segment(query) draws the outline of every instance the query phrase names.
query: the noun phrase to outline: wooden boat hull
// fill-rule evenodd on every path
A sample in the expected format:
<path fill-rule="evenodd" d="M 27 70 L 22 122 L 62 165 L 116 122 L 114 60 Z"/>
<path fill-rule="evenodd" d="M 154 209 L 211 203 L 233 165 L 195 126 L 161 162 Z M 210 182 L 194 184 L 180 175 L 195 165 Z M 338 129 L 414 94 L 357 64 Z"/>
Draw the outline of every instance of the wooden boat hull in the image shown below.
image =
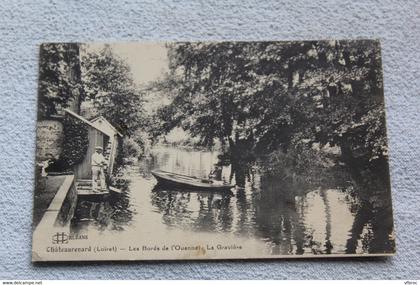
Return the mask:
<path fill-rule="evenodd" d="M 152 175 L 157 179 L 158 183 L 174 187 L 178 189 L 189 189 L 203 191 L 230 191 L 230 189 L 234 187 L 234 185 L 228 184 L 210 183 L 205 180 L 195 177 L 188 176 L 159 170 L 160 171 L 151 171 Z"/>

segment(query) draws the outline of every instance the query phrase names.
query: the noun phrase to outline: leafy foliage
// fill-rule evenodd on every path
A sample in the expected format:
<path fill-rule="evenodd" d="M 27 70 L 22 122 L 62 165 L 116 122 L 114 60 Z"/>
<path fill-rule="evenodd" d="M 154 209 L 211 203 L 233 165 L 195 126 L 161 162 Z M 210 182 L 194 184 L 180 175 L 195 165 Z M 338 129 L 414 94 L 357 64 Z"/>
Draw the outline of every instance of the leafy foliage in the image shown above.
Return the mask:
<path fill-rule="evenodd" d="M 138 143 L 132 138 L 126 137 L 125 137 L 122 142 L 123 144 L 122 157 L 127 158 L 133 157 L 137 158 L 142 154 L 142 150 Z"/>
<path fill-rule="evenodd" d="M 82 62 L 83 74 L 83 81 L 85 88 L 87 98 L 93 99 L 96 108 L 100 115 L 104 116 L 108 121 L 116 127 L 124 134 L 130 135 L 145 122 L 142 116 L 143 110 L 143 94 L 137 87 L 134 82 L 128 65 L 125 61 L 114 54 L 109 46 L 105 46 L 105 48 L 98 52 L 92 52 L 83 57 Z"/>
<path fill-rule="evenodd" d="M 73 111 L 77 112 L 84 95 L 80 75 L 81 77 L 79 54 L 79 45 L 76 43 L 52 43 L 50 44 L 43 44 L 40 49 L 39 92 L 39 103 L 38 114 L 39 118 L 48 118 L 52 115 L 57 115 L 57 107 L 65 108 L 70 107 Z"/>
<path fill-rule="evenodd" d="M 64 137 L 63 144 L 63 151 L 59 159 L 59 160 L 63 162 L 62 164 L 65 165 L 69 168 L 83 161 L 87 151 L 89 145 L 88 136 L 88 128 L 85 123 L 70 116 L 66 116 L 63 120 Z"/>
<path fill-rule="evenodd" d="M 156 134 L 165 133 L 176 127 L 181 127 L 195 137 L 199 137 L 203 145 L 213 145 L 215 138 L 234 147 L 240 142 L 246 142 L 257 152 L 267 153 L 280 149 L 286 152 L 303 141 L 308 149 L 314 144 L 338 146 L 342 149 L 342 159 L 349 163 L 366 160 L 371 161 L 386 155 L 385 129 L 381 65 L 379 43 L 375 41 L 314 41 L 312 42 L 269 42 L 177 43 L 169 46 L 170 72 L 165 80 L 156 85 L 172 96 L 172 103 L 158 110 L 158 116 L 162 121 Z"/>

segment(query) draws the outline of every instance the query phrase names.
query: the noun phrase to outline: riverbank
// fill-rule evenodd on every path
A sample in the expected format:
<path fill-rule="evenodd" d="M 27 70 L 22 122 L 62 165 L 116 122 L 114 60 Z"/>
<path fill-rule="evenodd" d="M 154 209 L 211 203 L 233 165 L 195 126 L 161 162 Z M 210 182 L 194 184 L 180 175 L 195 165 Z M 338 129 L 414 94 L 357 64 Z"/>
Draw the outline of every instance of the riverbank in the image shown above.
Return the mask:
<path fill-rule="evenodd" d="M 63 183 L 67 175 L 57 175 L 59 176 L 54 176 L 40 177 L 37 182 L 37 187 L 35 187 L 33 215 L 33 229 L 38 225 L 58 191 L 60 187 Z"/>

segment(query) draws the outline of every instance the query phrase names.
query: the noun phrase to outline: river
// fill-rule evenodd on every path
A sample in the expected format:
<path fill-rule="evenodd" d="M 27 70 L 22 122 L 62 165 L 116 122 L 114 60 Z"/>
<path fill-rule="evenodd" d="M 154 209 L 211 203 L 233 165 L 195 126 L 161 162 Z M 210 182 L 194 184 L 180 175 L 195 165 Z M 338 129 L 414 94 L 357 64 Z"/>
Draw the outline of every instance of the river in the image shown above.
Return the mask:
<path fill-rule="evenodd" d="M 363 202 L 354 187 L 338 186 L 334 188 L 328 187 L 315 187 L 307 191 L 296 191 L 290 185 L 286 186 L 277 178 L 265 179 L 257 167 L 250 169 L 245 178 L 243 187 L 233 189 L 231 195 L 214 193 L 175 191 L 158 186 L 150 171 L 156 169 L 206 178 L 218 160 L 218 152 L 193 150 L 189 149 L 161 146 L 152 149 L 151 156 L 128 167 L 124 174 L 122 186 L 126 191 L 120 196 L 116 195 L 106 201 L 79 201 L 77 212 L 72 224 L 72 230 L 81 233 L 95 233 L 101 238 L 117 239 L 124 243 L 131 243 L 138 239 L 147 244 L 189 241 L 212 242 L 216 241 L 223 244 L 238 244 L 246 248 L 248 257 L 271 255 L 332 254 L 385 252 L 394 246 L 392 239 L 392 221 L 386 221 L 391 211 L 390 205 L 374 205 L 370 202 Z M 219 179 L 235 183 L 235 175 L 231 175 L 231 165 L 224 165 L 219 174 Z M 376 207 L 376 211 L 371 211 L 372 207 Z"/>

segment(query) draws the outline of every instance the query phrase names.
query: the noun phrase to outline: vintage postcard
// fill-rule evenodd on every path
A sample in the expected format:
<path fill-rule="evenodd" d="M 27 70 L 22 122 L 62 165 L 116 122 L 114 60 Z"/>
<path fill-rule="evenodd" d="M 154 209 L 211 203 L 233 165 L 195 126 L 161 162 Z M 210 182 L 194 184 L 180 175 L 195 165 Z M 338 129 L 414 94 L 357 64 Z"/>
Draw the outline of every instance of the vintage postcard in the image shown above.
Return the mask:
<path fill-rule="evenodd" d="M 34 203 L 32 261 L 50 261 L 290 258 L 301 257 L 389 256 L 395 254 L 395 237 L 392 212 L 380 45 L 377 40 L 328 40 L 330 41 L 246 42 L 89 43 L 48 43 L 40 45 L 36 164 Z"/>

